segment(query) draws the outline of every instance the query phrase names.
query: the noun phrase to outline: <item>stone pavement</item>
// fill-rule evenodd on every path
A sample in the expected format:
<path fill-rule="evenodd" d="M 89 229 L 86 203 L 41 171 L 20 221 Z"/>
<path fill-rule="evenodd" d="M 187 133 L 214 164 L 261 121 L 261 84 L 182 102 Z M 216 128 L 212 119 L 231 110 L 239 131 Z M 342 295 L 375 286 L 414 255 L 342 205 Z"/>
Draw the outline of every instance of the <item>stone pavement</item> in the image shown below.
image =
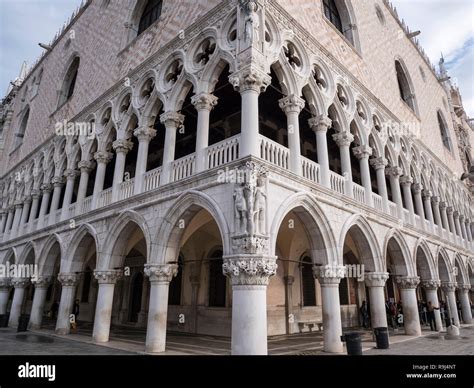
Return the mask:
<path fill-rule="evenodd" d="M 19 333 L 9 328 L 0 328 L 0 355 L 123 355 L 144 354 L 145 329 L 126 327 L 112 327 L 111 336 L 109 343 L 99 344 L 92 343 L 91 333 L 92 327 L 82 326 L 78 333 L 65 336 L 57 336 L 53 330 L 43 329 L 39 331 Z M 398 333 L 390 332 L 390 348 L 385 350 L 375 349 L 375 343 L 370 330 L 357 330 L 362 336 L 364 355 L 474 355 L 474 325 L 462 327 L 460 339 L 445 339 L 445 333 L 440 334 L 428 331 L 423 331 L 423 337 L 412 337 L 402 334 L 402 330 Z M 166 351 L 159 355 L 229 355 L 231 344 L 229 338 L 179 333 L 168 333 Z M 323 352 L 323 332 L 318 332 L 305 333 L 272 337 L 268 339 L 269 355 L 329 355 Z"/>

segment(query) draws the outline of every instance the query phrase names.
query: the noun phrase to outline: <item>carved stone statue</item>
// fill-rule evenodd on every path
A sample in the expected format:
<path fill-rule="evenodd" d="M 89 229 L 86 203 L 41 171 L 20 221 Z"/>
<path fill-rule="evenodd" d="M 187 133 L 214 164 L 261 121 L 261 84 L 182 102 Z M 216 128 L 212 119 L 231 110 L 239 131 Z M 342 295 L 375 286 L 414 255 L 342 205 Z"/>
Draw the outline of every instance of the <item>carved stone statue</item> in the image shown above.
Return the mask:
<path fill-rule="evenodd" d="M 259 17 L 257 13 L 257 6 L 255 2 L 249 1 L 247 5 L 247 15 L 245 19 L 245 41 L 248 46 L 251 46 L 255 42 L 259 42 L 259 33 L 260 21 Z"/>
<path fill-rule="evenodd" d="M 258 178 L 257 183 L 255 190 L 255 198 L 254 221 L 256 228 L 255 232 L 258 234 L 263 232 L 264 226 L 264 213 L 266 206 L 266 195 L 264 190 L 265 188 L 264 180 L 262 178 Z"/>
<path fill-rule="evenodd" d="M 234 191 L 235 211 L 235 216 L 237 227 L 240 232 L 247 233 L 247 204 L 246 199 L 244 193 L 244 188 L 241 186 L 236 186 Z"/>

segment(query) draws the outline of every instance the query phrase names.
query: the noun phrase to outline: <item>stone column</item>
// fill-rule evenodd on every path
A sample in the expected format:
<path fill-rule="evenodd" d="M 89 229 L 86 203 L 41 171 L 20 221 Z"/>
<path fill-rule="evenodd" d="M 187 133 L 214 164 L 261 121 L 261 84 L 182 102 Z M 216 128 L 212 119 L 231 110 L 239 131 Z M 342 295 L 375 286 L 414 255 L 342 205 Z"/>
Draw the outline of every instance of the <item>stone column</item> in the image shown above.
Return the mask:
<path fill-rule="evenodd" d="M 297 95 L 290 95 L 279 100 L 279 107 L 283 110 L 287 117 L 287 128 L 289 152 L 289 170 L 298 175 L 302 175 L 301 154 L 300 134 L 299 123 L 299 115 L 305 105 L 305 101 Z"/>
<path fill-rule="evenodd" d="M 195 171 L 200 172 L 204 171 L 208 168 L 206 156 L 206 152 L 209 140 L 209 133 L 210 113 L 217 103 L 218 98 L 211 94 L 203 92 L 192 97 L 191 101 L 195 108 L 198 114 L 196 137 L 196 148 Z"/>
<path fill-rule="evenodd" d="M 1 218 L 0 223 L 0 236 L 4 231 L 5 227 L 7 218 L 7 211 L 4 209 L 0 209 L 0 214 Z"/>
<path fill-rule="evenodd" d="M 176 276 L 178 269 L 177 264 L 145 264 L 144 274 L 149 277 L 150 285 L 150 294 L 148 314 L 147 332 L 146 337 L 146 352 L 153 353 L 164 352 L 166 347 L 167 318 L 169 286 L 171 279 Z"/>
<path fill-rule="evenodd" d="M 71 216 L 69 213 L 69 208 L 71 204 L 74 190 L 76 176 L 80 175 L 78 171 L 71 169 L 67 169 L 64 174 L 66 178 L 66 185 L 62 208 L 61 216 L 61 220 L 66 220 Z"/>
<path fill-rule="evenodd" d="M 61 195 L 62 188 L 64 185 L 65 180 L 64 177 L 57 176 L 52 179 L 53 191 L 53 193 L 50 210 L 50 215 L 55 215 L 56 212 L 59 208 L 59 203 Z"/>
<path fill-rule="evenodd" d="M 12 224 L 10 234 L 10 239 L 12 239 L 16 237 L 21 217 L 21 213 L 23 205 L 21 201 L 16 201 L 14 205 L 15 210 Z"/>
<path fill-rule="evenodd" d="M 3 241 L 6 241 L 7 237 L 8 239 L 9 232 L 11 229 L 13 221 L 14 207 L 15 206 L 10 206 L 7 211 L 7 218 L 4 233 Z"/>
<path fill-rule="evenodd" d="M 35 279 L 31 281 L 34 284 L 35 288 L 29 324 L 29 328 L 35 330 L 40 329 L 42 321 L 43 316 L 44 306 L 46 299 L 47 292 L 50 282 L 50 277 L 44 277 L 40 276 Z"/>
<path fill-rule="evenodd" d="M 230 277 L 232 282 L 232 355 L 267 355 L 267 312 L 266 293 L 269 277 L 276 273 L 277 266 L 275 257 L 245 255 L 241 257 L 224 257 L 223 271 L 224 275 Z"/>
<path fill-rule="evenodd" d="M 386 158 L 381 157 L 377 158 L 370 159 L 370 162 L 376 171 L 377 187 L 382 200 L 383 211 L 388 214 L 389 214 L 388 194 L 386 185 L 385 174 L 385 169 L 388 163 Z"/>
<path fill-rule="evenodd" d="M 456 284 L 455 282 L 441 282 L 441 286 L 446 296 L 448 309 L 451 322 L 454 322 L 454 326 L 460 327 L 459 315 L 458 314 L 455 294 Z"/>
<path fill-rule="evenodd" d="M 459 240 L 463 239 L 462 238 L 461 226 L 460 225 L 459 213 L 458 211 L 454 211 L 453 214 L 455 226 L 456 235 L 459 237 Z"/>
<path fill-rule="evenodd" d="M 285 300 L 286 320 L 285 318 L 286 324 L 286 330 L 287 334 L 293 334 L 293 323 L 291 318 L 294 318 L 293 311 L 293 305 L 292 288 L 294 281 L 294 276 L 284 276 L 285 288 Z"/>
<path fill-rule="evenodd" d="M 446 202 L 442 201 L 441 201 L 439 206 L 441 214 L 442 223 L 443 227 L 445 230 L 445 236 L 448 240 L 449 239 L 450 229 L 450 227 L 447 215 L 447 206 Z"/>
<path fill-rule="evenodd" d="M 239 158 L 252 155 L 260 158 L 259 123 L 259 94 L 265 92 L 267 87 L 271 82 L 271 77 L 255 65 L 248 65 L 229 76 L 229 82 L 233 85 L 234 89 L 240 93 L 242 101 L 241 120 L 241 132 L 239 150 Z"/>
<path fill-rule="evenodd" d="M 318 280 L 321 286 L 322 305 L 323 325 L 324 351 L 331 353 L 341 353 L 344 349 L 341 341 L 342 329 L 341 315 L 339 295 L 339 284 L 344 272 L 344 266 L 336 266 L 326 265 L 324 266 L 313 266 L 313 273 Z"/>
<path fill-rule="evenodd" d="M 472 235 L 470 226 L 470 222 L 468 218 L 466 216 L 465 221 L 465 228 L 467 236 L 469 242 L 472 242 Z"/>
<path fill-rule="evenodd" d="M 40 193 L 40 191 L 38 190 L 33 189 L 31 195 L 32 199 L 32 203 L 31 210 L 29 215 L 28 224 L 28 228 L 29 232 L 33 231 L 34 221 L 36 216 L 38 212 Z"/>
<path fill-rule="evenodd" d="M 106 171 L 107 165 L 113 158 L 113 154 L 109 152 L 103 151 L 99 151 L 94 154 L 94 158 L 97 163 L 97 168 L 94 186 L 92 204 L 91 208 L 95 210 L 98 206 L 98 201 L 100 193 L 103 191 Z"/>
<path fill-rule="evenodd" d="M 468 238 L 465 226 L 465 217 L 463 215 L 459 215 L 459 220 L 462 237 L 465 241 L 468 241 Z"/>
<path fill-rule="evenodd" d="M 184 115 L 174 112 L 169 111 L 165 113 L 160 116 L 161 123 L 165 125 L 166 131 L 164 149 L 163 159 L 163 163 L 160 181 L 160 185 L 163 185 L 172 182 L 173 178 L 172 176 L 173 164 L 175 156 L 176 138 L 176 133 L 178 128 L 183 124 L 184 120 Z"/>
<path fill-rule="evenodd" d="M 402 169 L 397 166 L 393 167 L 386 168 L 386 175 L 389 176 L 392 195 L 393 200 L 397 207 L 398 218 L 404 221 L 403 212 L 403 206 L 401 193 L 400 186 L 400 177 L 402 173 Z"/>
<path fill-rule="evenodd" d="M 415 204 L 417 212 L 420 218 L 421 226 L 422 229 L 426 229 L 425 216 L 425 215 L 422 198 L 421 193 L 423 189 L 423 185 L 419 183 L 415 183 L 413 186 L 413 191 L 415 200 Z"/>
<path fill-rule="evenodd" d="M 414 208 L 412 196 L 411 191 L 411 187 L 413 183 L 413 178 L 410 176 L 404 176 L 400 179 L 400 183 L 402 187 L 404 198 L 404 202 L 409 213 L 410 224 L 414 226 L 415 226 Z"/>
<path fill-rule="evenodd" d="M 21 230 L 21 228 L 24 228 L 27 222 L 30 211 L 32 201 L 32 197 L 30 196 L 26 196 L 24 199 L 22 212 L 21 217 L 19 230 Z"/>
<path fill-rule="evenodd" d="M 332 124 L 332 120 L 328 116 L 324 115 L 320 115 L 320 116 L 309 119 L 308 122 L 309 125 L 315 133 L 316 139 L 317 153 L 318 163 L 320 167 L 320 181 L 319 183 L 328 188 L 330 188 L 330 176 L 329 161 L 327 141 L 327 132 Z"/>
<path fill-rule="evenodd" d="M 403 315 L 405 331 L 406 335 L 418 336 L 421 335 L 421 330 L 418 307 L 416 292 L 417 287 L 420 282 L 420 278 L 417 276 L 403 276 L 395 278 L 400 290 L 403 309 Z"/>
<path fill-rule="evenodd" d="M 438 196 L 434 196 L 431 198 L 433 211 L 434 221 L 438 226 L 439 236 L 443 236 L 443 226 L 441 218 L 440 207 L 440 200 Z"/>
<path fill-rule="evenodd" d="M 55 332 L 58 334 L 65 335 L 70 333 L 70 317 L 72 310 L 76 289 L 79 279 L 79 275 L 75 273 L 61 273 L 57 276 L 62 285 L 62 289 L 57 319 Z"/>
<path fill-rule="evenodd" d="M 341 165 L 342 175 L 344 176 L 345 186 L 345 194 L 350 197 L 353 197 L 353 186 L 352 173 L 350 153 L 350 144 L 354 141 L 354 136 L 349 132 L 341 132 L 334 135 L 333 134 L 333 138 L 339 147 L 340 151 Z"/>
<path fill-rule="evenodd" d="M 422 282 L 422 285 L 425 290 L 426 298 L 426 302 L 430 302 L 434 308 L 435 323 L 437 331 L 439 332 L 443 331 L 443 324 L 439 308 L 439 303 L 437 291 L 441 283 L 437 280 L 428 280 Z"/>
<path fill-rule="evenodd" d="M 9 327 L 13 327 L 16 328 L 18 325 L 18 321 L 21 314 L 25 295 L 25 288 L 30 284 L 30 280 L 26 278 L 12 278 L 11 283 L 15 290 L 14 291 L 13 299 L 10 311 L 9 324 L 8 322 Z"/>
<path fill-rule="evenodd" d="M 459 296 L 464 325 L 465 324 L 471 324 L 472 322 L 472 314 L 471 307 L 469 299 L 469 291 L 471 287 L 470 285 L 466 284 L 461 284 L 463 285 L 458 285 L 459 292 Z"/>
<path fill-rule="evenodd" d="M 447 215 L 449 224 L 449 228 L 450 232 L 454 235 L 454 238 L 456 238 L 456 231 L 454 219 L 453 215 L 454 211 L 453 207 L 450 207 L 450 206 L 446 208 Z"/>
<path fill-rule="evenodd" d="M 432 226 L 434 223 L 433 213 L 432 206 L 432 202 L 431 200 L 432 196 L 432 192 L 429 190 L 423 190 L 422 195 L 425 211 L 426 217 Z"/>
<path fill-rule="evenodd" d="M 133 147 L 133 142 L 123 139 L 118 139 L 113 142 L 113 148 L 116 154 L 116 158 L 112 190 L 112 202 L 116 202 L 119 198 L 120 187 L 122 182 L 124 181 L 124 176 L 126 160 L 126 156 Z"/>
<path fill-rule="evenodd" d="M 156 135 L 156 130 L 151 127 L 138 127 L 134 132 L 134 136 L 137 137 L 139 144 L 136 167 L 135 174 L 134 189 L 134 193 L 138 194 L 143 192 L 145 188 L 145 176 L 147 169 L 147 165 L 149 150 L 149 145 L 151 141 Z"/>
<path fill-rule="evenodd" d="M 370 306 L 371 320 L 371 324 L 373 328 L 382 327 L 388 327 L 387 320 L 385 304 L 385 299 L 384 288 L 385 284 L 389 277 L 389 274 L 386 272 L 373 272 L 365 274 L 365 282 L 369 290 Z"/>
<path fill-rule="evenodd" d="M 365 203 L 369 206 L 374 206 L 372 194 L 372 183 L 370 173 L 369 162 L 369 158 L 372 154 L 372 148 L 366 145 L 361 145 L 353 148 L 353 153 L 359 161 L 361 174 L 362 187 L 363 186 L 365 190 Z"/>
<path fill-rule="evenodd" d="M 0 278 L 0 315 L 6 314 L 9 297 L 11 286 L 11 279 L 9 278 L 3 277 L 5 278 Z"/>
<path fill-rule="evenodd" d="M 111 321 L 113 300 L 115 283 L 122 276 L 123 272 L 120 270 L 97 270 L 93 272 L 95 277 L 98 280 L 99 286 L 93 332 L 93 338 L 94 342 L 108 342 L 109 338 Z"/>
<path fill-rule="evenodd" d="M 94 170 L 95 164 L 93 161 L 86 160 L 82 160 L 78 163 L 78 167 L 80 171 L 80 178 L 78 191 L 75 212 L 76 215 L 80 215 L 83 214 L 83 202 L 86 197 L 90 173 Z"/>
<path fill-rule="evenodd" d="M 38 230 L 43 228 L 44 224 L 44 220 L 48 206 L 50 197 L 52 190 L 53 189 L 52 184 L 48 183 L 49 184 L 44 184 L 41 186 L 42 194 L 43 192 L 42 198 L 39 216 L 38 217 L 38 224 L 37 228 Z"/>

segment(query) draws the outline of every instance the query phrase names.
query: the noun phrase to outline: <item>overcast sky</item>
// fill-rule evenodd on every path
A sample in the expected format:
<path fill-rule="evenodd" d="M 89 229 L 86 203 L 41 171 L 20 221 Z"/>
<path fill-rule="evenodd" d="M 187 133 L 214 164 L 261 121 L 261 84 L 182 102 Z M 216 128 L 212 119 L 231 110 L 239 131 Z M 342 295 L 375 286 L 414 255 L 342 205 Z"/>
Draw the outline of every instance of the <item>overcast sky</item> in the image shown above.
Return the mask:
<path fill-rule="evenodd" d="M 437 64 L 442 51 L 451 77 L 460 87 L 465 108 L 472 118 L 474 115 L 474 0 L 392 0 L 393 4 L 397 7 L 400 17 L 404 18 L 411 30 L 421 30 L 420 40 L 422 45 L 433 63 Z M 0 97 L 5 94 L 9 82 L 18 76 L 22 62 L 26 60 L 31 65 L 43 50 L 38 46 L 39 42 L 49 42 L 57 31 L 70 16 L 75 8 L 80 4 L 80 0 L 0 0 Z"/>

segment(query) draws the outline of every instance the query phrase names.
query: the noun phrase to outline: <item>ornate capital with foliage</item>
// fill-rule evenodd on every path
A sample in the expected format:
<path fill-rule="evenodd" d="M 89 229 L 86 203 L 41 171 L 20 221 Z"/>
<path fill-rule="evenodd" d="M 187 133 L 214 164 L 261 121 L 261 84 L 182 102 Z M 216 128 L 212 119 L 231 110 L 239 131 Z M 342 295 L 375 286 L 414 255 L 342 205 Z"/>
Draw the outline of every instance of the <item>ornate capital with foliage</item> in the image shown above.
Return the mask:
<path fill-rule="evenodd" d="M 395 278 L 398 285 L 401 289 L 416 289 L 416 288 L 420 282 L 420 277 L 418 276 L 400 276 Z"/>
<path fill-rule="evenodd" d="M 224 258 L 223 273 L 231 279 L 233 285 L 268 285 L 269 277 L 275 275 L 277 270 L 276 257 L 253 256 L 247 257 L 243 256 L 243 257 L 235 257 Z"/>
<path fill-rule="evenodd" d="M 99 285 L 100 284 L 115 284 L 117 280 L 119 280 L 123 275 L 123 271 L 121 270 L 95 270 L 94 272 L 94 276 L 96 280 L 98 280 Z"/>
<path fill-rule="evenodd" d="M 387 272 L 371 272 L 366 274 L 365 275 L 365 281 L 367 286 L 370 287 L 384 287 L 386 282 L 387 281 L 389 277 L 389 273 Z"/>
<path fill-rule="evenodd" d="M 172 278 L 176 276 L 178 271 L 178 264 L 145 264 L 144 272 L 146 276 L 148 276 L 150 282 L 156 282 L 165 283 L 165 282 L 169 283 L 172 279 Z"/>

